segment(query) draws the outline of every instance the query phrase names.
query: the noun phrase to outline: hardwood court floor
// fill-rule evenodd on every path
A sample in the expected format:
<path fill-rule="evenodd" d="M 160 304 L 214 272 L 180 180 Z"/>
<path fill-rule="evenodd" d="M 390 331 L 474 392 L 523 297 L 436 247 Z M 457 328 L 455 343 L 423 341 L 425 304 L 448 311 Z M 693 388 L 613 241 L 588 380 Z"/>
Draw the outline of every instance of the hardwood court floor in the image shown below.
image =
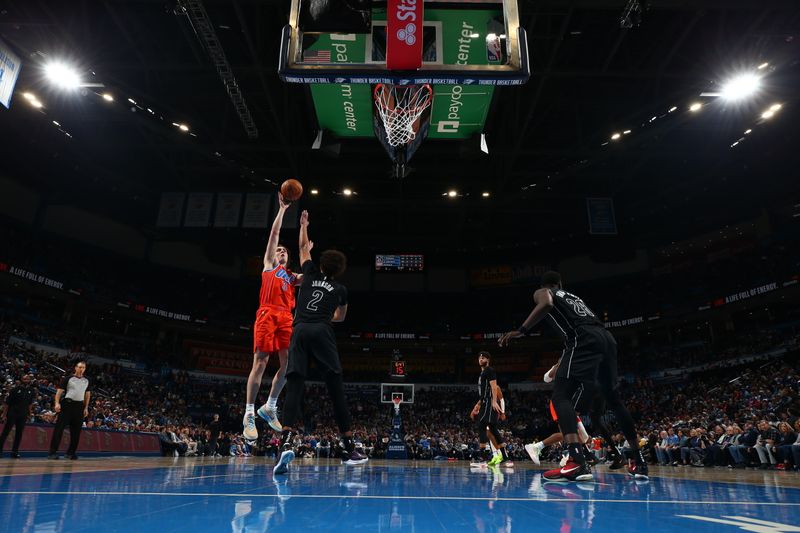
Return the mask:
<path fill-rule="evenodd" d="M 262 458 L 233 459 L 173 458 L 86 458 L 75 462 L 40 459 L 0 459 L 0 531 L 28 532 L 45 531 L 159 531 L 226 531 L 239 532 L 324 530 L 333 531 L 578 531 L 676 531 L 799 531 L 800 521 L 800 472 L 678 468 L 653 468 L 650 482 L 634 482 L 624 475 L 596 467 L 594 483 L 543 483 L 540 470 L 525 462 L 513 469 L 472 469 L 464 462 L 374 461 L 360 467 L 346 467 L 329 460 L 297 460 L 287 475 L 273 479 L 270 462 Z"/>

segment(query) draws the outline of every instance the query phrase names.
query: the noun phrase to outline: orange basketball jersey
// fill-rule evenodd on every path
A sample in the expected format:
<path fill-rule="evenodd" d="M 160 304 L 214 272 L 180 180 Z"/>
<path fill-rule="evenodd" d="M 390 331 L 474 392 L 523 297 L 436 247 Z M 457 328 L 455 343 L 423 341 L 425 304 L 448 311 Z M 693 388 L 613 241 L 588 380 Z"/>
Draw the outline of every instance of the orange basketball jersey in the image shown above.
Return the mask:
<path fill-rule="evenodd" d="M 271 270 L 262 271 L 262 281 L 259 300 L 260 307 L 281 307 L 288 311 L 293 311 L 295 304 L 295 294 L 294 285 L 298 276 L 285 268 L 284 266 L 280 265 Z"/>

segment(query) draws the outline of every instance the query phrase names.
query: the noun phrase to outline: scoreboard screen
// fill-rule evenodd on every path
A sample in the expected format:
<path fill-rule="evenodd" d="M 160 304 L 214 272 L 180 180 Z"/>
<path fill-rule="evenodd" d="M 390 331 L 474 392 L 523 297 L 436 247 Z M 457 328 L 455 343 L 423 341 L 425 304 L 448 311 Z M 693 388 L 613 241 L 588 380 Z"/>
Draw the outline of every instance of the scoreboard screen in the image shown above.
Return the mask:
<path fill-rule="evenodd" d="M 375 271 L 393 271 L 420 272 L 423 270 L 424 262 L 424 256 L 420 254 L 395 254 L 389 255 L 379 254 L 375 256 Z"/>

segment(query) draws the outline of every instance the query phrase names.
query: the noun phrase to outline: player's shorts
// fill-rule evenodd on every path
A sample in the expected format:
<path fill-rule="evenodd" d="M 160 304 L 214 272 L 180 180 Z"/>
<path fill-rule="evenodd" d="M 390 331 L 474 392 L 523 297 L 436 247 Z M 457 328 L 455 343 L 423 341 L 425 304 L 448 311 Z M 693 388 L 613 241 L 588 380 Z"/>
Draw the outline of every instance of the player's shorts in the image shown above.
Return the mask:
<path fill-rule="evenodd" d="M 341 374 L 342 370 L 333 329 L 329 324 L 321 323 L 300 323 L 295 325 L 290 344 L 286 375 L 298 374 L 306 378 L 308 371 L 309 364 L 312 358 L 323 375 L 331 373 Z"/>
<path fill-rule="evenodd" d="M 599 377 L 601 364 L 604 368 L 603 379 L 613 379 L 613 383 L 616 383 L 617 370 L 616 365 L 617 344 L 612 335 L 602 327 L 590 326 L 582 326 L 577 328 L 574 340 L 568 341 L 561 359 L 560 365 L 556 374 L 556 378 L 563 378 L 583 383 L 593 388 Z M 613 375 L 608 373 L 613 370 Z"/>
<path fill-rule="evenodd" d="M 478 425 L 498 424 L 499 420 L 499 414 L 496 410 L 492 408 L 491 402 L 482 401 L 479 413 L 476 419 Z"/>
<path fill-rule="evenodd" d="M 263 352 L 270 353 L 289 348 L 292 331 L 292 325 L 293 317 L 291 311 L 285 308 L 279 307 L 261 307 L 257 312 L 254 328 L 253 350 Z"/>
<path fill-rule="evenodd" d="M 552 400 L 549 403 L 549 407 L 552 419 L 556 424 L 558 421 L 558 416 L 554 407 Z M 576 411 L 577 409 L 578 393 L 577 393 L 573 396 L 573 400 L 575 403 Z M 581 422 L 580 416 L 577 417 L 577 422 Z"/>

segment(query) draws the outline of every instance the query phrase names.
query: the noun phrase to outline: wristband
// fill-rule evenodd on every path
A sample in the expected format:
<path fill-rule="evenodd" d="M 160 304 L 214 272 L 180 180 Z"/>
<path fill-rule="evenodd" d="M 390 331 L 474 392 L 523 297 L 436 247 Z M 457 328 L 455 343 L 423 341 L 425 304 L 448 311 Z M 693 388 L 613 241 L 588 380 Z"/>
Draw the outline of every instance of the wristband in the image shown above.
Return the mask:
<path fill-rule="evenodd" d="M 530 330 L 530 328 L 527 328 L 523 325 L 518 328 L 518 331 L 524 335 L 526 335 Z"/>

